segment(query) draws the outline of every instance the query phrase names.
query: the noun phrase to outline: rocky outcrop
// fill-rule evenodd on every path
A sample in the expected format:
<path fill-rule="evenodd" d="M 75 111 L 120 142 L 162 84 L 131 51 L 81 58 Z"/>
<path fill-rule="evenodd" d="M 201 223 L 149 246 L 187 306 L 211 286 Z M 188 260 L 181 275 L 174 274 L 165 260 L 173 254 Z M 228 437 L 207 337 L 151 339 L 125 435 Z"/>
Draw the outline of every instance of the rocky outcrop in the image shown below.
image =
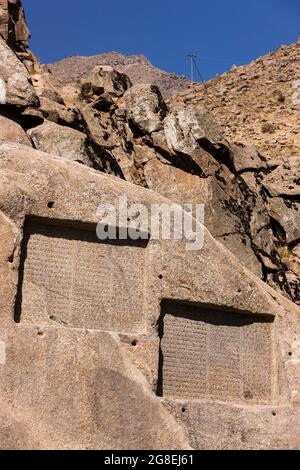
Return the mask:
<path fill-rule="evenodd" d="M 272 197 L 281 196 L 289 198 L 300 197 L 300 190 L 299 167 L 298 158 L 292 160 L 290 159 L 283 165 L 278 166 L 272 173 L 265 177 L 263 183 L 264 187 L 267 191 Z"/>
<path fill-rule="evenodd" d="M 99 203 L 112 204 L 125 194 L 132 203 L 143 204 L 149 211 L 153 205 L 169 202 L 156 193 L 69 161 L 16 144 L 1 144 L 0 150 L 0 271 L 1 341 L 8 353 L 5 365 L 0 363 L 1 426 L 0 431 L 0 448 L 21 449 L 295 449 L 299 447 L 299 312 L 297 307 L 269 288 L 247 269 L 205 230 L 203 248 L 199 251 L 186 251 L 185 240 L 149 240 L 137 245 L 126 240 L 119 244 L 95 241 L 94 229 L 99 221 L 96 209 Z"/>
<path fill-rule="evenodd" d="M 209 142 L 213 145 L 220 146 L 225 140 L 220 127 L 215 122 L 204 108 L 196 108 L 190 107 L 188 109 L 168 114 L 168 115 L 164 122 L 164 131 L 170 150 L 176 153 L 192 154 L 199 147 L 199 143 Z"/>
<path fill-rule="evenodd" d="M 93 69 L 87 79 L 87 80 L 82 83 L 90 83 L 92 88 L 96 93 L 100 95 L 104 93 L 104 91 L 117 97 L 123 95 L 131 86 L 130 79 L 126 75 L 121 73 L 109 66 L 98 66 Z"/>
<path fill-rule="evenodd" d="M 7 110 L 0 110 L 0 141 L 4 141 L 13 142 L 25 145 L 31 146 L 31 143 L 20 123 L 17 121 L 14 113 Z"/>
<path fill-rule="evenodd" d="M 37 95 L 32 85 L 31 79 L 26 68 L 6 43 L 3 38 L 0 37 L 0 104 L 4 105 L 25 106 L 38 106 L 39 102 Z"/>
<path fill-rule="evenodd" d="M 147 84 L 131 86 L 126 76 L 107 67 L 98 67 L 84 80 L 67 87 L 58 87 L 56 78 L 48 73 L 44 74 L 40 66 L 36 64 L 33 76 L 33 85 L 40 101 L 39 116 L 30 113 L 25 124 L 23 113 L 20 120 L 17 116 L 14 122 L 20 122 L 30 138 L 30 143 L 38 149 L 80 162 L 99 170 L 153 190 L 178 203 L 204 204 L 206 224 L 212 235 L 236 255 L 251 271 L 296 302 L 300 302 L 298 276 L 295 263 L 287 262 L 288 254 L 294 259 L 291 252 L 297 244 L 297 239 L 291 233 L 297 233 L 293 227 L 297 222 L 296 205 L 288 201 L 297 198 L 297 160 L 279 166 L 252 146 L 239 143 L 230 144 L 224 135 L 222 129 L 212 118 L 205 108 L 192 106 L 176 110 L 169 110 L 157 88 Z M 282 217 L 282 208 L 289 204 L 291 221 L 284 224 Z M 6 139 L 13 140 L 12 133 L 6 133 Z M 273 198 L 280 199 L 274 208 Z"/>
<path fill-rule="evenodd" d="M 49 121 L 45 121 L 42 125 L 36 127 L 29 130 L 28 134 L 32 141 L 35 148 L 44 152 L 52 154 L 90 166 L 91 166 L 91 162 L 89 158 L 88 151 L 87 136 L 83 133 L 69 127 L 59 125 Z"/>
<path fill-rule="evenodd" d="M 184 110 L 169 112 L 158 91 L 149 85 L 140 85 L 128 90 L 124 95 L 124 102 L 118 97 L 108 99 L 105 94 L 75 101 L 88 127 L 89 137 L 118 164 L 125 179 L 154 190 L 176 202 L 183 203 L 187 201 L 205 204 L 206 224 L 212 234 L 237 256 L 249 269 L 294 300 L 299 303 L 297 289 L 291 287 L 289 280 L 291 273 L 284 259 L 280 254 L 282 246 L 286 246 L 284 237 L 278 237 L 278 228 L 269 210 L 269 201 L 271 196 L 284 195 L 286 191 L 279 191 L 283 180 L 279 175 L 280 167 L 274 167 L 272 162 L 253 147 L 242 144 L 229 144 L 221 129 L 204 108 L 189 107 Z M 287 183 L 291 193 L 291 182 L 295 177 L 291 167 L 285 170 L 292 180 Z M 272 193 L 270 186 L 273 180 L 277 193 Z M 293 276 L 293 287 L 298 282 Z"/>
<path fill-rule="evenodd" d="M 96 66 L 109 66 L 129 77 L 133 85 L 148 83 L 159 88 L 164 97 L 166 97 L 177 91 L 187 89 L 191 82 L 186 77 L 166 72 L 154 66 L 148 61 L 146 57 L 139 55 L 126 56 L 116 52 L 111 52 L 89 57 L 77 56 L 67 58 L 55 63 L 46 65 L 45 70 L 50 70 L 66 84 L 71 84 L 78 80 L 87 81 L 90 73 Z"/>
<path fill-rule="evenodd" d="M 157 87 L 150 85 L 135 85 L 125 93 L 124 97 L 128 121 L 142 133 L 150 133 L 158 131 L 162 128 L 162 122 L 166 114 L 166 107 L 160 92 Z"/>
<path fill-rule="evenodd" d="M 28 45 L 28 41 L 30 37 L 29 30 L 26 23 L 24 11 L 20 0 L 0 0 L 0 33 L 11 49 L 12 48 L 15 52 L 22 53 L 27 52 Z"/>
<path fill-rule="evenodd" d="M 300 128 L 299 124 L 300 96 L 300 42 L 287 46 L 281 46 L 278 50 L 260 58 L 245 66 L 233 67 L 231 71 L 218 76 L 204 84 L 193 84 L 189 89 L 173 93 L 168 100 L 168 106 L 176 111 L 187 106 L 204 106 L 218 123 L 222 126 L 224 133 L 230 142 L 240 142 L 249 146 L 255 146 L 259 152 L 279 164 L 283 158 L 299 157 L 300 147 Z"/>
<path fill-rule="evenodd" d="M 299 312 L 300 297 L 299 168 L 298 157 L 275 159 L 251 145 L 232 143 L 204 106 L 167 104 L 154 84 L 131 84 L 125 73 L 110 67 L 98 66 L 78 81 L 65 86 L 51 73 L 45 70 L 18 36 L 25 53 L 0 38 L 0 315 L 0 449 L 296 449 L 300 447 Z M 188 220 L 202 237 L 202 249 L 188 250 L 186 244 L 195 241 L 195 233 L 185 237 L 155 235 L 156 227 L 141 228 L 139 220 L 142 211 L 171 206 L 175 221 Z M 99 241 L 99 230 L 121 232 L 126 228 L 143 237 Z M 120 197 L 139 208 L 120 220 Z M 100 218 L 102 209 L 116 208 L 115 219 Z M 204 227 L 195 216 L 200 204 L 204 205 Z M 18 0 L 12 3 L 21 11 Z"/>
<path fill-rule="evenodd" d="M 9 141 L 31 146 L 31 142 L 25 132 L 31 121 L 37 122 L 37 118 L 31 118 L 30 115 L 33 109 L 39 106 L 39 98 L 33 86 L 30 74 L 25 66 L 20 59 L 17 54 L 21 54 L 26 51 L 27 46 L 28 32 L 25 21 L 22 7 L 19 1 L 1 1 L 0 6 L 0 19 L 1 23 L 0 46 L 0 141 Z"/>

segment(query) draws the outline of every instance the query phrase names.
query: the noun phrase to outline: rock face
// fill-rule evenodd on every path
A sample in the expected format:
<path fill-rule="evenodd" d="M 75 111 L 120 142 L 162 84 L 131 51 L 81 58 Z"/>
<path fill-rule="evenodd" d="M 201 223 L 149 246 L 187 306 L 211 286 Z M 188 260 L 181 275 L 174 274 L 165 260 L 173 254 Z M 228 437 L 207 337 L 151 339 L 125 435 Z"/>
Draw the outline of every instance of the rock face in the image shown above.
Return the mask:
<path fill-rule="evenodd" d="M 0 33 L 10 47 L 17 52 L 21 53 L 26 51 L 28 47 L 28 41 L 30 37 L 30 34 L 26 23 L 24 11 L 22 6 L 20 0 L 0 0 Z"/>
<path fill-rule="evenodd" d="M 199 142 L 204 141 L 209 141 L 213 145 L 218 145 L 225 141 L 221 130 L 204 108 L 191 108 L 174 113 L 170 113 L 164 122 L 164 129 L 169 148 L 176 153 L 192 154 L 199 146 Z"/>
<path fill-rule="evenodd" d="M 131 86 L 130 79 L 126 75 L 119 72 L 109 66 L 98 66 L 93 69 L 90 74 L 88 78 L 93 88 L 97 89 L 102 91 L 98 94 L 102 94 L 105 91 L 116 96 L 122 96 Z"/>
<path fill-rule="evenodd" d="M 6 113 L 2 112 L 2 116 L 0 113 L 0 141 L 4 141 L 15 142 L 20 144 L 27 145 L 31 146 L 31 143 L 22 127 L 19 122 L 15 121 L 12 117 L 11 113 L 7 112 Z"/>
<path fill-rule="evenodd" d="M 38 149 L 80 162 L 104 172 L 156 191 L 177 203 L 205 204 L 206 225 L 214 237 L 220 241 L 230 250 L 254 273 L 297 303 L 300 302 L 298 273 L 290 267 L 295 265 L 287 261 L 286 252 L 291 253 L 297 240 L 290 241 L 290 229 L 285 222 L 284 229 L 270 211 L 271 198 L 283 198 L 279 204 L 290 204 L 287 199 L 297 197 L 297 158 L 279 166 L 266 155 L 262 154 L 254 147 L 239 143 L 230 144 L 219 125 L 215 122 L 204 107 L 194 106 L 169 110 L 157 88 L 148 84 L 130 86 L 129 78 L 109 67 L 96 67 L 87 78 L 66 87 L 60 86 L 53 74 L 44 73 L 39 64 L 34 63 L 33 86 L 40 101 L 39 118 L 46 122 L 37 128 L 37 117 L 30 114 L 25 123 L 23 114 L 14 120 L 21 122 L 33 145 Z M 290 207 L 290 216 L 296 221 L 295 204 Z M 19 67 L 24 67 L 15 55 L 12 55 Z"/>
<path fill-rule="evenodd" d="M 281 196 L 288 198 L 299 197 L 300 195 L 300 187 L 299 170 L 299 166 L 297 162 L 289 163 L 287 162 L 285 165 L 281 165 L 274 170 L 271 174 L 264 178 L 264 187 L 272 197 Z"/>
<path fill-rule="evenodd" d="M 3 38 L 0 37 L 0 105 L 33 106 L 37 106 L 39 102 L 37 95 L 35 92 L 31 82 L 29 74 L 25 67 L 6 43 Z"/>
<path fill-rule="evenodd" d="M 1 144 L 0 149 L 0 211 L 1 224 L 0 264 L 1 340 L 6 349 L 6 361 L 0 365 L 1 420 L 6 424 L 0 430 L 0 448 L 73 449 L 212 449 L 299 448 L 299 339 L 299 309 L 270 289 L 242 266 L 235 257 L 205 231 L 203 249 L 197 252 L 186 251 L 185 241 L 158 239 L 135 243 L 128 239 L 121 244 L 100 243 L 95 236 L 98 203 L 116 204 L 120 196 L 126 194 L 131 203 L 141 203 L 150 210 L 152 205 L 168 202 L 158 194 L 68 161 L 15 144 Z"/>
<path fill-rule="evenodd" d="M 77 82 L 64 86 L 52 73 L 46 72 L 22 41 L 23 53 L 5 37 L 0 40 L 0 307 L 2 322 L 0 332 L 0 425 L 0 448 L 115 449 L 283 449 L 300 447 L 299 311 L 300 297 L 299 172 L 298 156 L 276 159 L 248 144 L 231 141 L 204 106 L 170 102 L 168 107 L 158 88 L 150 84 L 133 84 L 122 71 L 99 65 Z M 138 213 L 99 224 L 99 204 L 116 206 L 119 217 L 120 196 L 150 213 L 153 206 L 172 206 L 175 221 L 188 219 L 203 234 L 203 226 L 195 218 L 200 205 L 204 205 L 204 246 L 195 251 L 186 250 L 186 240 L 155 235 L 155 226 L 140 230 Z M 142 240 L 98 241 L 96 227 L 121 232 L 126 224 L 148 236 Z"/>
<path fill-rule="evenodd" d="M 87 138 L 85 134 L 74 129 L 56 124 L 52 122 L 44 122 L 43 124 L 34 128 L 29 130 L 28 134 L 32 141 L 35 148 L 51 154 L 75 161 L 90 166 L 90 162 L 87 145 Z"/>

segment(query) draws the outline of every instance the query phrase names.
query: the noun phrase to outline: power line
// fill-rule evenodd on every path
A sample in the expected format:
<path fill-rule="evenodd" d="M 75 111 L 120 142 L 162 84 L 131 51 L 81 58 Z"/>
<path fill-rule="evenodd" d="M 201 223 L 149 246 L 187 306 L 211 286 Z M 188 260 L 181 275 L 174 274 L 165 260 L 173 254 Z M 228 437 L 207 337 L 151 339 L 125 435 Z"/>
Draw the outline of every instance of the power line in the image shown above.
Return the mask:
<path fill-rule="evenodd" d="M 207 60 L 221 62 L 227 62 L 233 64 L 239 64 L 244 63 L 240 60 L 228 59 L 217 58 L 213 57 L 207 57 L 201 56 L 202 61 L 203 60 Z"/>

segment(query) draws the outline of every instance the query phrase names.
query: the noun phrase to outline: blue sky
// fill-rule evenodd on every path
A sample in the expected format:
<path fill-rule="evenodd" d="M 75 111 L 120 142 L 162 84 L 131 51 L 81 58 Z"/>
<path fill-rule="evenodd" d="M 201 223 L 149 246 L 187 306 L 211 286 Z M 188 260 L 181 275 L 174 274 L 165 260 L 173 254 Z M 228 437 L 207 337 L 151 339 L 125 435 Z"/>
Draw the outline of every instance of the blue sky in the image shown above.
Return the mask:
<path fill-rule="evenodd" d="M 232 64 L 241 65 L 269 52 L 281 45 L 295 42 L 300 35 L 300 0 L 152 0 L 145 2 L 141 0 L 116 0 L 112 1 L 92 0 L 23 0 L 28 22 L 32 33 L 31 47 L 43 63 L 49 63 L 71 55 L 92 55 L 109 51 L 117 51 L 127 54 L 144 54 L 157 66 L 167 71 L 189 76 L 189 65 L 186 56 L 189 52 L 198 54 L 199 67 L 206 80 L 231 68 Z"/>

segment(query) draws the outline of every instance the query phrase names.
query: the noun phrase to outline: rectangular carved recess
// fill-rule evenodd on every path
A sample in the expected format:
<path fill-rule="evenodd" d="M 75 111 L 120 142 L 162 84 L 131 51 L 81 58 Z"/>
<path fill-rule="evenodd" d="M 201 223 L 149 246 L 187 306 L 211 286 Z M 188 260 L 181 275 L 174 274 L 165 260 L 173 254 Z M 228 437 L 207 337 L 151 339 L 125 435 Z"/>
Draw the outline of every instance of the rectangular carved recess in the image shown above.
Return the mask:
<path fill-rule="evenodd" d="M 48 224 L 30 220 L 25 224 L 22 248 L 18 292 L 15 313 L 15 322 L 35 323 L 48 321 L 55 325 L 133 333 L 143 332 L 145 326 L 144 299 L 145 250 L 147 242 L 133 242 L 129 240 L 110 242 L 100 242 L 96 236 L 96 227 L 72 227 Z"/>
<path fill-rule="evenodd" d="M 276 374 L 274 368 L 274 353 L 273 324 L 274 318 L 270 315 L 256 315 L 242 314 L 225 311 L 217 311 L 175 303 L 163 303 L 160 324 L 160 334 L 161 340 L 158 385 L 158 395 L 172 398 L 196 400 L 204 398 L 225 401 L 255 403 L 268 403 L 272 398 L 276 381 Z"/>

